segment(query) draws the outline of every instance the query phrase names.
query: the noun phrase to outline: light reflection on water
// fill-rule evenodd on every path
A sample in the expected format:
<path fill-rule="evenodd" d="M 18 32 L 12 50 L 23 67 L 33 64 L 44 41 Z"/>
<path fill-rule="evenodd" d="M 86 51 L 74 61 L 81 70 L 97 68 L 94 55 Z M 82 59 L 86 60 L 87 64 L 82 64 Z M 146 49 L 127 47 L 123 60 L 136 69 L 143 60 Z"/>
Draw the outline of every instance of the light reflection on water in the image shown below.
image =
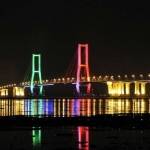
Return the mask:
<path fill-rule="evenodd" d="M 30 150 L 28 149 L 35 150 L 49 150 L 47 149 L 54 150 L 100 150 L 109 149 L 107 150 L 117 149 L 126 150 L 130 149 L 135 150 L 133 149 L 140 150 L 148 150 L 150 147 L 150 130 L 148 129 L 140 130 L 142 129 L 136 130 L 138 129 L 134 130 L 122 128 L 119 129 L 115 128 L 100 127 L 96 126 L 95 127 L 83 126 L 53 126 L 48 128 L 34 127 L 31 129 L 25 130 L 27 129 L 17 130 L 0 130 L 0 145 L 1 149 L 8 150 Z"/>
<path fill-rule="evenodd" d="M 56 149 L 73 149 L 77 150 L 110 149 L 120 149 L 125 150 L 131 148 L 136 150 L 137 146 L 141 149 L 149 149 L 150 145 L 149 134 L 150 136 L 150 130 L 148 129 L 140 131 L 140 130 L 114 129 L 96 126 L 92 127 L 88 126 L 61 126 L 57 127 L 53 126 L 48 128 L 38 127 L 33 127 L 29 130 L 23 130 L 6 131 L 0 130 L 0 148 L 5 146 L 5 150 L 14 149 L 31 149 L 35 150 Z M 150 99 L 77 99 L 42 99 L 34 100 L 0 100 L 0 117 L 7 116 L 21 116 L 44 117 L 73 117 L 84 116 L 89 117 L 98 115 L 109 114 L 120 114 L 124 115 L 129 113 L 138 114 L 150 113 Z"/>
<path fill-rule="evenodd" d="M 89 150 L 89 127 L 80 127 L 79 125 L 78 130 L 78 149 L 81 150 Z"/>
<path fill-rule="evenodd" d="M 36 149 L 41 147 L 41 142 L 42 138 L 41 133 L 41 128 L 39 127 L 37 128 L 33 127 L 32 130 L 32 142 L 33 148 L 37 148 Z"/>
<path fill-rule="evenodd" d="M 75 145 L 76 149 L 81 150 L 89 150 L 90 145 L 89 144 L 89 127 L 85 126 L 79 126 L 75 128 L 74 127 L 73 134 L 72 134 L 75 138 L 73 139 L 75 139 L 74 143 L 76 143 Z M 40 127 L 37 128 L 33 127 L 32 130 L 32 143 L 33 149 L 42 149 L 42 131 Z"/>
<path fill-rule="evenodd" d="M 84 116 L 89 117 L 97 115 L 110 114 L 125 114 L 132 113 L 137 114 L 150 113 L 150 100 L 148 99 L 48 99 L 37 99 L 39 100 L 34 99 L 30 100 L 0 100 L 0 116 L 28 116 L 37 117 L 35 116 L 42 117 L 71 117 Z"/>

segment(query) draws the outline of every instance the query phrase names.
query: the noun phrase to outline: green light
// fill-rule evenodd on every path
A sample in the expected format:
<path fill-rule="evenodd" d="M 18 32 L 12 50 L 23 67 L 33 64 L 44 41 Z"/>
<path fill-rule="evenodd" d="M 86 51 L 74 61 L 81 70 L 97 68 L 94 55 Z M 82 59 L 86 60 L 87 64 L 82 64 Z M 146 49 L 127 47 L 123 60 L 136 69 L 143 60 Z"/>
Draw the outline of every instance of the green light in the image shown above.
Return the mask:
<path fill-rule="evenodd" d="M 41 118 L 43 114 L 43 100 L 41 99 L 39 99 L 38 104 L 38 112 L 39 118 Z"/>
<path fill-rule="evenodd" d="M 38 75 L 40 86 L 40 95 L 42 95 L 43 91 L 42 79 L 41 70 L 41 54 L 32 54 L 32 70 L 31 83 L 30 87 L 32 95 L 34 94 L 34 91 L 33 90 L 35 85 L 34 84 L 35 75 Z"/>
<path fill-rule="evenodd" d="M 36 129 L 33 127 L 32 134 L 32 143 L 34 147 L 40 145 L 41 145 L 41 129 L 40 128 Z"/>
<path fill-rule="evenodd" d="M 34 117 L 38 115 L 38 102 L 35 100 L 31 100 L 31 115 Z"/>

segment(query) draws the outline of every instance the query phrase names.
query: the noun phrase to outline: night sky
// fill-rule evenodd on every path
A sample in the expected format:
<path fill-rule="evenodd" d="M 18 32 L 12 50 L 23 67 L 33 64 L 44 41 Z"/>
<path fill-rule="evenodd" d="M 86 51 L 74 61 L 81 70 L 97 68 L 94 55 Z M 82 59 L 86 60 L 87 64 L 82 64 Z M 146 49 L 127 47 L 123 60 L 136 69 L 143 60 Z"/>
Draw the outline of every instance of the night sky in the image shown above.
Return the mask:
<path fill-rule="evenodd" d="M 39 1 L 29 1 L 31 2 L 21 1 L 5 1 L 0 4 L 0 84 L 5 83 L 21 81 L 25 78 L 25 74 L 30 70 L 31 60 L 31 55 L 36 48 L 42 53 L 43 74 L 44 78 L 52 78 L 55 76 L 63 76 L 66 72 L 74 56 L 78 43 L 89 43 L 90 49 L 90 60 L 91 74 L 112 74 L 116 75 L 121 74 L 133 74 L 131 73 L 139 74 L 141 73 L 146 74 L 150 72 L 150 53 L 149 55 L 150 47 L 150 12 L 148 3 L 144 3 L 143 1 L 127 1 L 117 0 L 119 1 L 109 0 L 49 0 L 49 2 Z"/>

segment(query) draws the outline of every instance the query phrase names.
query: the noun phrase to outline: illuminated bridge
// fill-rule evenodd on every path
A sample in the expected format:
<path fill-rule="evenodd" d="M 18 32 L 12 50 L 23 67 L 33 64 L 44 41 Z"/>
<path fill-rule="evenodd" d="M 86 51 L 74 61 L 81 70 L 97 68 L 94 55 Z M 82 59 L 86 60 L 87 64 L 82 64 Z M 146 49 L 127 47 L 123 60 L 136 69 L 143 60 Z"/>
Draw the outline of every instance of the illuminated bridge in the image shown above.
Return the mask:
<path fill-rule="evenodd" d="M 65 86 L 66 85 L 70 85 L 75 86 L 76 92 L 74 96 L 88 96 L 96 96 L 117 97 L 129 97 L 133 96 L 138 97 L 148 97 L 150 94 L 150 74 L 146 75 L 141 74 L 135 76 L 134 74 L 130 75 L 117 75 L 119 76 L 108 75 L 90 76 L 89 61 L 89 51 L 88 44 L 78 44 L 77 55 L 76 69 L 74 68 L 70 68 L 75 71 L 75 75 L 71 75 L 74 73 L 67 74 L 65 77 L 57 78 L 42 80 L 41 63 L 41 55 L 39 54 L 33 54 L 32 57 L 32 67 L 30 81 L 25 81 L 18 84 L 11 84 L 0 86 L 0 97 L 2 98 L 6 98 L 10 97 L 19 98 L 39 96 L 45 96 L 43 91 L 47 87 L 52 87 L 60 84 Z M 105 86 L 105 93 L 102 94 L 104 95 L 97 95 L 93 92 L 92 85 L 92 84 L 96 84 L 94 83 Z M 84 87 L 84 94 L 81 94 L 81 89 L 83 85 Z M 35 91 L 35 89 L 38 89 L 38 95 Z"/>

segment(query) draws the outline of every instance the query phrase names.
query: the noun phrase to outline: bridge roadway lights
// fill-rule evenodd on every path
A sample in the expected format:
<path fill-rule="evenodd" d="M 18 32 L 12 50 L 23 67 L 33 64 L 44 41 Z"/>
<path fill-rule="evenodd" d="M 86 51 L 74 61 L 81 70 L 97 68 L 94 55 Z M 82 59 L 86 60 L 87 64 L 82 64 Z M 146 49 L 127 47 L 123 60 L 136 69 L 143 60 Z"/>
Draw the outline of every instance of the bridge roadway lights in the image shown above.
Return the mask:
<path fill-rule="evenodd" d="M 78 44 L 78 49 L 77 53 L 78 51 L 78 55 L 77 70 L 77 76 L 76 74 L 77 78 L 76 85 L 76 89 L 78 93 L 79 95 L 80 93 L 80 87 L 81 77 L 84 76 L 86 77 L 86 81 L 89 82 L 90 82 L 90 78 L 89 67 L 89 53 L 88 44 Z M 91 87 L 90 83 L 87 87 L 87 92 L 89 95 Z"/>
<path fill-rule="evenodd" d="M 41 70 L 41 54 L 33 54 L 32 57 L 32 71 L 31 82 L 30 87 L 32 96 L 33 94 L 34 96 L 34 90 L 35 86 L 34 81 L 36 75 L 37 75 L 39 80 L 38 79 L 40 86 L 41 84 L 40 89 L 40 95 L 42 95 L 43 91 L 42 79 Z"/>

